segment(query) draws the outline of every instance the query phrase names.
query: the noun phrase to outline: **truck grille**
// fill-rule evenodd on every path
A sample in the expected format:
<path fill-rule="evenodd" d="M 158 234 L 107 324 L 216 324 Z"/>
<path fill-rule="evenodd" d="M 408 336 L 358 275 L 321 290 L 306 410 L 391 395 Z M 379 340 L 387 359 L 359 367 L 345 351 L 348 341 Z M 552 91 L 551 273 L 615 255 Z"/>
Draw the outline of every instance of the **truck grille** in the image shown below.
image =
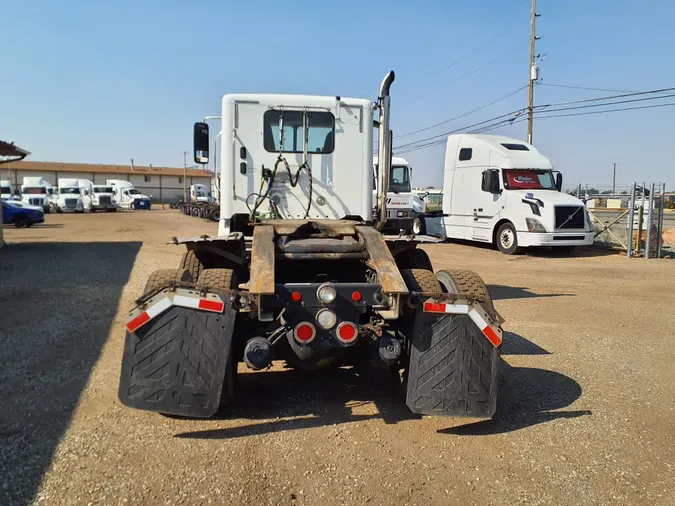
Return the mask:
<path fill-rule="evenodd" d="M 582 206 L 555 206 L 555 225 L 556 229 L 585 229 L 585 224 L 584 212 Z"/>
<path fill-rule="evenodd" d="M 77 205 L 77 199 L 65 199 L 65 205 L 68 207 L 76 207 Z"/>
<path fill-rule="evenodd" d="M 98 200 L 100 205 L 110 205 L 111 203 L 111 197 L 109 196 L 99 196 Z"/>
<path fill-rule="evenodd" d="M 28 199 L 30 205 L 41 206 L 43 205 L 43 199 L 41 198 L 30 198 Z"/>

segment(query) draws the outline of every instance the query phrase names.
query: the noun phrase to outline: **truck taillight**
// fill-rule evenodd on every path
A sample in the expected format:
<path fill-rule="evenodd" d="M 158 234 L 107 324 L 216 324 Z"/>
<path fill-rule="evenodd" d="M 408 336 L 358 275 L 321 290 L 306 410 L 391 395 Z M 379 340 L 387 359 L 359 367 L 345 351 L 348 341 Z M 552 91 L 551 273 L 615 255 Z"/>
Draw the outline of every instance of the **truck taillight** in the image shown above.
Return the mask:
<path fill-rule="evenodd" d="M 350 322 L 342 322 L 337 329 L 337 338 L 342 342 L 346 344 L 350 344 L 355 341 L 358 336 L 358 331 L 357 326 Z"/>
<path fill-rule="evenodd" d="M 302 322 L 295 326 L 294 332 L 294 336 L 297 341 L 303 344 L 306 344 L 310 342 L 314 339 L 316 335 L 316 331 L 314 326 L 310 323 L 306 322 Z"/>

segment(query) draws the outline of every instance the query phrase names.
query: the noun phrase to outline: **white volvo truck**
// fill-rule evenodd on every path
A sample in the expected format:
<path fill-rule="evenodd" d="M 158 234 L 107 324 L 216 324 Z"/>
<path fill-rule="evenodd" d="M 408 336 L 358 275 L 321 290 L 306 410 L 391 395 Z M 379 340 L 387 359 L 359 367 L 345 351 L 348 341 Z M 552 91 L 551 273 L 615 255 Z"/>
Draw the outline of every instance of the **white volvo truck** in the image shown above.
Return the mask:
<path fill-rule="evenodd" d="M 412 168 L 406 159 L 399 157 L 392 157 L 388 191 L 387 196 L 388 219 L 383 231 L 395 233 L 402 232 L 423 235 L 427 233 L 425 217 L 425 205 L 423 199 L 412 191 Z M 377 182 L 378 158 L 374 156 L 374 195 L 377 190 Z"/>
<path fill-rule="evenodd" d="M 28 204 L 41 207 L 46 214 L 50 211 L 50 198 L 54 191 L 53 186 L 42 178 L 40 177 L 24 177 L 22 186 L 21 187 L 21 201 Z"/>
<path fill-rule="evenodd" d="M 211 203 L 211 190 L 208 185 L 198 184 L 192 184 L 190 187 L 190 196 L 191 202 L 196 203 Z"/>
<path fill-rule="evenodd" d="M 457 134 L 448 136 L 445 156 L 443 198 L 444 228 L 447 238 L 461 239 L 496 244 L 500 251 L 506 254 L 515 254 L 523 248 L 544 246 L 561 247 L 588 245 L 593 244 L 594 234 L 588 214 L 582 201 L 561 191 L 563 174 L 554 170 L 552 163 L 533 146 L 517 139 L 494 135 Z"/>
<path fill-rule="evenodd" d="M 291 368 L 313 369 L 360 363 L 367 367 L 374 353 L 399 381 L 404 377 L 405 402 L 413 412 L 440 415 L 490 417 L 495 412 L 502 321 L 494 309 L 483 281 L 470 271 L 434 271 L 426 252 L 417 248 L 424 236 L 382 235 L 386 221 L 390 163 L 389 88 L 394 78 L 393 71 L 383 80 L 378 101 L 336 96 L 229 94 L 222 98 L 221 175 L 221 211 L 217 233 L 173 240 L 187 249 L 177 267 L 152 272 L 142 293 L 128 314 L 118 396 L 126 406 L 176 415 L 208 417 L 227 407 L 235 395 L 237 363 L 243 361 L 252 370 L 265 370 L 274 359 L 285 360 Z M 208 164 L 211 144 L 207 123 L 196 123 L 194 131 L 195 162 Z M 378 110 L 380 171 L 378 175 L 377 214 L 373 217 L 373 111 Z M 256 395 L 248 395 L 247 403 L 257 402 Z"/>
<path fill-rule="evenodd" d="M 151 197 L 143 194 L 128 181 L 124 180 L 107 180 L 105 185 L 113 188 L 117 205 L 121 208 L 130 209 L 151 209 Z"/>

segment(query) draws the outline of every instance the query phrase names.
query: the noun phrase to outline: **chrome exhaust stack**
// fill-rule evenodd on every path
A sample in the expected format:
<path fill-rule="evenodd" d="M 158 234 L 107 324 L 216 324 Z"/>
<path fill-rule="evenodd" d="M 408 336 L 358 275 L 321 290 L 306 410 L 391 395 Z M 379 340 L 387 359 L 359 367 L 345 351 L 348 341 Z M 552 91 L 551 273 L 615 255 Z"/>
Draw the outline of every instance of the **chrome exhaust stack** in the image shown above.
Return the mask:
<path fill-rule="evenodd" d="M 389 176 L 391 165 L 391 151 L 392 143 L 390 127 L 390 87 L 396 77 L 394 71 L 390 71 L 382 81 L 378 98 L 380 111 L 379 118 L 378 161 L 378 180 L 377 203 L 378 214 L 376 226 L 377 230 L 382 230 L 387 220 L 387 194 L 389 183 Z"/>

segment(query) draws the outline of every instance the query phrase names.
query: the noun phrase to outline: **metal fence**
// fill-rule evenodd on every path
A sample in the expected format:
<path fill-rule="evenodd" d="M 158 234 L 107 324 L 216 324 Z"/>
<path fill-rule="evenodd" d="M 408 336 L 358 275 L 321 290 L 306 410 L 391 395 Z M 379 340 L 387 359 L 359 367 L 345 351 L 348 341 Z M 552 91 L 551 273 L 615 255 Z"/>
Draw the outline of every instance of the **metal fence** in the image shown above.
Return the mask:
<path fill-rule="evenodd" d="M 628 257 L 658 258 L 662 255 L 664 218 L 665 209 L 670 206 L 670 195 L 665 193 L 665 183 L 640 184 L 635 183 L 627 190 L 589 194 L 584 191 L 582 185 L 578 185 L 575 193 L 585 204 L 595 231 L 595 245 L 625 251 Z"/>

